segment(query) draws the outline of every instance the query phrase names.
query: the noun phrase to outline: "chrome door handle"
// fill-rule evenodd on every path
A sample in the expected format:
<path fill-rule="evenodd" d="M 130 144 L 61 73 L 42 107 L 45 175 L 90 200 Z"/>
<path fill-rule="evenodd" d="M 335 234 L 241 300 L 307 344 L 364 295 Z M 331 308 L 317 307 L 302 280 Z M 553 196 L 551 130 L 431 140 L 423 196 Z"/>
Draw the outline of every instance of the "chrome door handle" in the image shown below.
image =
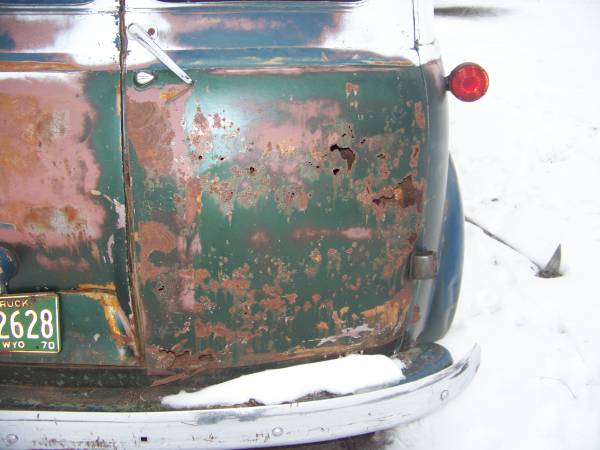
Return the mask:
<path fill-rule="evenodd" d="M 175 63 L 154 41 L 148 33 L 139 25 L 135 23 L 131 23 L 128 27 L 128 35 L 130 36 L 140 44 L 160 61 L 185 83 L 191 85 L 193 81 L 182 68 Z"/>

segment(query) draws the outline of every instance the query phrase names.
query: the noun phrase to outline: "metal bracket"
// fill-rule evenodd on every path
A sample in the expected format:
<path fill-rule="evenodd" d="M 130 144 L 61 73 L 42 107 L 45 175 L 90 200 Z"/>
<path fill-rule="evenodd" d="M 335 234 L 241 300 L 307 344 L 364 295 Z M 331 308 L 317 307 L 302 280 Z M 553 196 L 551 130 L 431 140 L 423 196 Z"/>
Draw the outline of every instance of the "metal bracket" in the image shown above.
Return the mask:
<path fill-rule="evenodd" d="M 414 253 L 411 258 L 410 267 L 410 278 L 417 280 L 425 280 L 435 278 L 438 272 L 438 262 L 437 253 L 433 251 L 420 251 Z"/>

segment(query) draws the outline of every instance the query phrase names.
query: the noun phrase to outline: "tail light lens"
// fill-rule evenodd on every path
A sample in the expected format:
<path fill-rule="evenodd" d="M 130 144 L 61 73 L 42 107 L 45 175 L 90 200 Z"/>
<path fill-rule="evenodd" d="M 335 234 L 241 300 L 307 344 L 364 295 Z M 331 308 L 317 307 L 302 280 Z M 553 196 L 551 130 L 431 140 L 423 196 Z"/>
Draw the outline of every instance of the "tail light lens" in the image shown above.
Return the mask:
<path fill-rule="evenodd" d="M 484 96 L 488 88 L 489 82 L 489 78 L 487 72 L 480 66 L 474 63 L 463 63 L 455 68 L 448 77 L 448 88 L 459 100 L 467 102 L 472 102 L 477 100 Z"/>

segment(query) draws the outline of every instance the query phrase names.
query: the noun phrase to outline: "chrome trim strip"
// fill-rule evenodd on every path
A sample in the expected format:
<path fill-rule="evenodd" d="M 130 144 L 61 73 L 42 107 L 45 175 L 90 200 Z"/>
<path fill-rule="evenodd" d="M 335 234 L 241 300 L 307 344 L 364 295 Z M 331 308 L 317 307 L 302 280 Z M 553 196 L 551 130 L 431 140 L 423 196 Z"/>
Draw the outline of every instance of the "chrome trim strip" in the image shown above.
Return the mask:
<path fill-rule="evenodd" d="M 415 41 L 418 46 L 423 45 L 430 44 L 435 41 L 434 24 L 434 4 L 433 0 L 413 0 L 414 4 L 415 30 Z"/>
<path fill-rule="evenodd" d="M 201 8 L 208 10 L 220 11 L 229 10 L 238 10 L 242 9 L 247 11 L 251 10 L 286 11 L 301 11 L 306 10 L 312 12 L 316 10 L 341 11 L 340 12 L 352 10 L 360 7 L 372 0 L 359 0 L 350 2 L 335 0 L 306 1 L 306 0 L 293 2 L 285 1 L 245 0 L 243 3 L 238 0 L 224 0 L 220 1 L 216 4 L 212 1 L 200 1 L 202 0 L 187 2 L 183 0 L 180 2 L 168 2 L 161 0 L 127 0 L 126 5 L 126 11 L 142 10 L 145 11 L 168 10 L 181 10 Z M 410 0 L 402 0 L 406 2 Z"/>
<path fill-rule="evenodd" d="M 480 349 L 476 344 L 467 356 L 447 369 L 412 382 L 369 392 L 329 399 L 268 406 L 218 409 L 128 413 L 25 411 L 0 411 L 0 447 L 10 449 L 47 448 L 86 448 L 103 445 L 108 448 L 121 449 L 146 448 L 159 449 L 216 449 L 253 448 L 315 442 L 372 432 L 412 422 L 434 411 L 461 393 L 472 380 L 480 364 Z"/>
<path fill-rule="evenodd" d="M 33 0 L 28 4 L 20 4 L 0 3 L 0 13 L 8 13 L 12 14 L 16 12 L 23 13 L 33 12 L 36 13 L 48 13 L 52 14 L 66 12 L 88 13 L 93 14 L 99 12 L 117 12 L 119 8 L 119 0 L 91 0 L 81 3 L 70 3 L 67 1 L 61 4 L 56 5 L 37 3 Z"/>

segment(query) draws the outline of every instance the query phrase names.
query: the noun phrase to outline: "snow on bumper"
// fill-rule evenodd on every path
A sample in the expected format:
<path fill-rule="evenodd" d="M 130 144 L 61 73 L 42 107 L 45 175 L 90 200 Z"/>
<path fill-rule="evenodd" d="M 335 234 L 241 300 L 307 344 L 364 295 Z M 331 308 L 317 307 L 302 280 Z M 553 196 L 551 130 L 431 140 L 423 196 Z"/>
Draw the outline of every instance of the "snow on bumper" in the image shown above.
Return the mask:
<path fill-rule="evenodd" d="M 474 377 L 480 362 L 480 348 L 476 345 L 466 357 L 449 367 L 431 375 L 407 383 L 363 393 L 328 399 L 267 406 L 195 410 L 128 413 L 27 411 L 0 411 L 0 447 L 12 449 L 47 448 L 100 448 L 123 449 L 138 448 L 167 449 L 226 449 L 277 446 L 322 441 L 373 432 L 408 423 L 427 415 L 461 393 Z"/>

